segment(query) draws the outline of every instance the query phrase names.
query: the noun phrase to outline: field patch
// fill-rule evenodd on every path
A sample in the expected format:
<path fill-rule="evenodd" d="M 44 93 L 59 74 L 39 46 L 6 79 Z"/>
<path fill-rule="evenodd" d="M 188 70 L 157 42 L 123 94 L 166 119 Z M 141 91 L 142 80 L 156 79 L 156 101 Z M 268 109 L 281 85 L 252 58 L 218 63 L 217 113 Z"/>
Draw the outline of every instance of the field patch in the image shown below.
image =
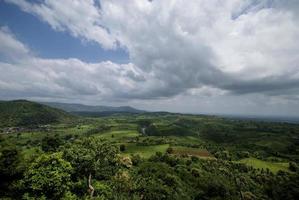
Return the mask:
<path fill-rule="evenodd" d="M 247 158 L 240 160 L 240 162 L 258 169 L 264 169 L 264 170 L 268 168 L 268 169 L 274 173 L 276 173 L 280 170 L 285 171 L 289 171 L 288 167 L 289 165 L 288 163 L 284 162 L 273 162 L 265 161 L 254 158 Z"/>
<path fill-rule="evenodd" d="M 174 145 L 176 146 L 175 142 L 176 143 L 186 144 L 193 145 L 201 145 L 202 143 L 202 142 L 198 137 L 190 136 L 167 136 L 167 138 L 169 138 L 173 140 L 174 140 Z"/>
<path fill-rule="evenodd" d="M 115 141 L 128 138 L 131 138 L 139 136 L 139 133 L 135 130 L 120 130 L 116 131 L 111 131 L 104 133 L 99 134 L 96 136 L 104 139 L 107 139 L 111 141 Z"/>
<path fill-rule="evenodd" d="M 169 146 L 169 144 L 156 145 L 144 146 L 138 145 L 131 143 L 130 144 L 126 144 L 126 150 L 124 152 L 125 155 L 135 154 L 139 154 L 140 156 L 144 158 L 148 158 L 155 154 L 156 152 L 160 152 L 165 153 L 167 149 Z"/>
<path fill-rule="evenodd" d="M 183 155 L 194 156 L 206 158 L 210 157 L 210 158 L 214 157 L 205 149 L 194 148 L 179 146 L 175 146 L 177 147 L 173 147 L 173 154 L 179 155 Z"/>
<path fill-rule="evenodd" d="M 57 130 L 62 130 L 60 131 L 64 132 L 64 134 L 68 134 L 81 135 L 90 130 L 94 128 L 94 126 L 92 125 L 80 125 L 82 126 L 77 126 L 66 128 L 61 128 Z"/>

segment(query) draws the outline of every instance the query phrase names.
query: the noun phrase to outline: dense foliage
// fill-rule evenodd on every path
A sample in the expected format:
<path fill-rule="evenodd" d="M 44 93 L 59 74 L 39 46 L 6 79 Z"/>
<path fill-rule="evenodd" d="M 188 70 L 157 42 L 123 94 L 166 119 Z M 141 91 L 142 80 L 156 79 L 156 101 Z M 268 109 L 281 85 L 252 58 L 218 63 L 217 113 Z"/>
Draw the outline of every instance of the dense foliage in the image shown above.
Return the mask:
<path fill-rule="evenodd" d="M 299 172 L 298 168 L 299 154 L 299 125 L 283 123 L 278 123 L 230 120 L 216 117 L 172 114 L 161 113 L 114 115 L 98 118 L 82 118 L 65 122 L 49 125 L 47 130 L 41 129 L 26 129 L 0 135 L 0 198 L 9 199 L 120 199 L 166 200 L 185 199 L 206 200 L 210 199 L 247 200 L 294 200 L 299 198 Z M 1 124 L 7 123 L 6 128 L 12 125 L 5 120 Z"/>
<path fill-rule="evenodd" d="M 0 127 L 5 127 L 28 126 L 33 126 L 52 123 L 56 122 L 60 122 L 64 120 L 70 118 L 74 117 L 63 111 L 43 105 L 37 103 L 31 102 L 24 100 L 16 100 L 14 101 L 0 101 Z"/>

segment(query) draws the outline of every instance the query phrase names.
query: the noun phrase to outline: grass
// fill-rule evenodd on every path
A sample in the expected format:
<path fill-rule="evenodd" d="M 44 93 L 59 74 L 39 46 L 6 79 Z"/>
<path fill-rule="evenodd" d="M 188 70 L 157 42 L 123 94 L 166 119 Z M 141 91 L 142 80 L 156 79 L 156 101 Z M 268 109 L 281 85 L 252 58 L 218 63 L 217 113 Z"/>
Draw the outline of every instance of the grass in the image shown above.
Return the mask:
<path fill-rule="evenodd" d="M 130 144 L 126 144 L 126 152 L 125 150 L 124 155 L 137 154 L 144 158 L 148 158 L 155 154 L 156 152 L 160 152 L 165 153 L 167 149 L 169 146 L 169 144 L 155 145 L 146 146 L 142 146 L 131 143 Z"/>
<path fill-rule="evenodd" d="M 5 138 L 5 142 L 17 145 L 18 146 L 25 146 L 30 140 L 30 142 L 34 142 L 41 141 L 41 140 L 45 135 L 45 133 L 37 131 L 35 132 L 30 132 L 16 133 L 6 134 L 1 137 Z"/>
<path fill-rule="evenodd" d="M 174 142 L 175 140 L 175 143 L 179 144 L 198 145 L 202 145 L 202 141 L 197 137 L 191 136 L 167 136 L 167 138 L 172 139 Z"/>
<path fill-rule="evenodd" d="M 180 146 L 177 146 L 173 147 L 173 149 L 174 150 L 173 154 L 180 155 L 185 155 L 201 157 L 214 157 L 205 149 L 193 148 Z"/>
<path fill-rule="evenodd" d="M 267 168 L 274 173 L 276 173 L 280 170 L 285 171 L 289 171 L 288 167 L 289 165 L 288 163 L 284 162 L 273 162 L 265 161 L 254 158 L 247 158 L 240 160 L 240 162 L 258 169 L 267 169 Z"/>
<path fill-rule="evenodd" d="M 67 128 L 62 129 L 58 129 L 58 130 L 62 130 L 63 133 L 68 134 L 81 135 L 89 130 L 93 129 L 95 127 L 92 125 L 83 125 L 79 126 L 75 126 Z"/>
<path fill-rule="evenodd" d="M 123 139 L 129 138 L 133 138 L 139 136 L 139 133 L 135 130 L 119 130 L 115 131 L 111 131 L 104 133 L 99 134 L 97 135 L 98 137 L 112 141 L 121 141 Z"/>
<path fill-rule="evenodd" d="M 277 139 L 267 138 L 260 138 L 258 142 L 254 143 L 260 146 L 267 147 L 273 149 L 275 149 L 277 151 L 282 151 L 286 149 L 287 147 L 291 145 L 292 144 L 283 137 L 281 137 Z"/>

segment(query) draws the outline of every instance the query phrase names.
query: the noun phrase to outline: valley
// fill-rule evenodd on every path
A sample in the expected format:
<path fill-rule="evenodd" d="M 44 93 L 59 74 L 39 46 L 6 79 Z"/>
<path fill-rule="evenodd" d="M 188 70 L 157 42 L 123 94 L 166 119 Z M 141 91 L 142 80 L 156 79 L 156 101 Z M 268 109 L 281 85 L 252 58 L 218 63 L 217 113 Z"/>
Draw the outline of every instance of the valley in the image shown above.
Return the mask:
<path fill-rule="evenodd" d="M 237 120 L 214 116 L 165 113 L 111 113 L 107 116 L 95 117 L 89 117 L 72 114 L 46 106 L 40 106 L 36 103 L 18 101 L 5 103 L 5 117 L 1 118 L 2 132 L 0 136 L 1 164 L 1 197 L 16 199 L 20 198 L 29 199 L 91 199 L 243 199 L 294 199 L 298 198 L 299 126 L 295 124 Z M 41 112 L 48 116 L 46 112 L 53 113 L 58 113 L 57 120 L 39 121 L 40 115 L 34 114 Z M 19 123 L 20 115 L 14 115 L 16 111 L 23 112 L 32 124 Z M 55 179 L 44 175 L 40 170 L 58 174 Z M 89 176 L 90 184 L 85 184 Z M 51 164 L 44 165 L 47 161 Z M 33 185 L 39 183 L 38 187 Z"/>

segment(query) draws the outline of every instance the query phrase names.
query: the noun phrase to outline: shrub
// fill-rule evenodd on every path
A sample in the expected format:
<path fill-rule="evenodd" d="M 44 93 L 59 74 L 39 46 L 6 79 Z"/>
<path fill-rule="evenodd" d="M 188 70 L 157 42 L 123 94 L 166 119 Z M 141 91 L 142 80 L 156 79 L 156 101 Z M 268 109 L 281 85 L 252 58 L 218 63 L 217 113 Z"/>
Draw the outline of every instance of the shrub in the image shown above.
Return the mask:
<path fill-rule="evenodd" d="M 120 147 L 120 151 L 123 152 L 126 150 L 126 146 L 123 144 L 121 144 Z"/>
<path fill-rule="evenodd" d="M 171 147 L 170 147 L 165 151 L 169 154 L 172 154 L 174 151 L 175 150 Z"/>
<path fill-rule="evenodd" d="M 298 166 L 295 162 L 290 162 L 289 165 L 290 172 L 291 171 L 295 172 L 298 171 Z"/>

